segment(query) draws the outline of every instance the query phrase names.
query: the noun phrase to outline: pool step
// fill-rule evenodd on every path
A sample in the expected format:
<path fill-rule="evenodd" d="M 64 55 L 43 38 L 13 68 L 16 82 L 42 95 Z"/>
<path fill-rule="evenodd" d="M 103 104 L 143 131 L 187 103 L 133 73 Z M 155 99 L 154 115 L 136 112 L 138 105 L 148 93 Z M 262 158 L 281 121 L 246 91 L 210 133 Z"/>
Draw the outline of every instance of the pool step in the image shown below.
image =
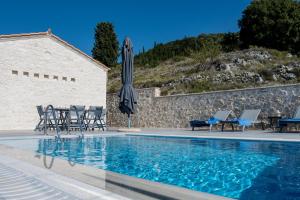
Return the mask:
<path fill-rule="evenodd" d="M 28 176 L 22 172 L 8 166 L 0 163 L 0 200 L 30 200 L 34 199 L 45 200 L 49 200 L 53 199 L 58 200 L 77 200 L 78 198 L 62 191 L 41 181 L 40 180 L 30 176 Z"/>

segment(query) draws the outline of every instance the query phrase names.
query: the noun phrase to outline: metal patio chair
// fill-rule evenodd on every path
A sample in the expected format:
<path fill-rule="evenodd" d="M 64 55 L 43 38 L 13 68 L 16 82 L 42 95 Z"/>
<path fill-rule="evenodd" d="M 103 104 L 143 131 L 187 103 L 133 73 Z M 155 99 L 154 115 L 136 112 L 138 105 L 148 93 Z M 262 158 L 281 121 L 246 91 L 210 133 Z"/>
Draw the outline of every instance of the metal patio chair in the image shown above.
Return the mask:
<path fill-rule="evenodd" d="M 102 109 L 101 115 L 100 116 L 99 125 L 102 129 L 103 131 L 106 129 L 103 129 L 107 127 L 106 122 L 106 114 L 107 110 L 106 109 Z"/>
<path fill-rule="evenodd" d="M 102 112 L 103 107 L 101 106 L 90 106 L 86 113 L 85 124 L 87 129 L 90 130 L 94 130 L 95 127 L 96 129 L 97 118 L 99 114 L 100 110 Z"/>
<path fill-rule="evenodd" d="M 71 105 L 70 108 L 69 115 L 68 113 L 67 128 L 69 133 L 71 129 L 74 130 L 80 130 L 81 134 L 85 129 L 86 131 L 86 127 L 84 122 L 85 120 L 85 106 L 77 105 Z"/>
<path fill-rule="evenodd" d="M 86 119 L 87 124 L 87 128 L 90 130 L 94 130 L 96 128 L 102 129 L 104 132 L 104 128 L 106 127 L 105 119 L 105 115 L 106 109 L 103 109 L 103 107 L 95 106 L 91 106 L 88 112 L 87 117 L 87 121 Z"/>
<path fill-rule="evenodd" d="M 45 118 L 43 109 L 42 105 L 38 105 L 40 106 L 36 106 L 39 117 L 39 121 L 34 130 L 36 131 L 37 130 L 42 131 L 44 127 L 45 126 L 41 126 L 44 124 Z"/>
<path fill-rule="evenodd" d="M 46 128 L 51 130 L 55 128 L 54 126 L 55 122 L 52 120 L 54 120 L 51 114 L 51 111 L 45 112 L 43 106 L 41 105 L 37 105 L 39 106 L 36 106 L 39 117 L 39 121 L 34 130 L 37 131 L 35 130 L 41 131 L 45 129 L 45 124 L 46 116 L 47 114 L 47 121 Z"/>

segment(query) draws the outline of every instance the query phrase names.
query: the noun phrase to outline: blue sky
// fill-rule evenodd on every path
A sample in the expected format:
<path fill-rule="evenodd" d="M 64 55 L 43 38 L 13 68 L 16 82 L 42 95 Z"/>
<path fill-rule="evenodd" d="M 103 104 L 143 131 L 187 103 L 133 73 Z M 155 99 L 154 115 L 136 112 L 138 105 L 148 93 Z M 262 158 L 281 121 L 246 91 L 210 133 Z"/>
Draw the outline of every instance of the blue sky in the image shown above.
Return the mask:
<path fill-rule="evenodd" d="M 182 38 L 186 36 L 195 36 L 201 33 L 206 33 L 229 32 L 238 31 L 237 21 L 241 16 L 243 9 L 249 4 L 251 0 L 147 0 L 108 0 L 104 1 L 98 0 L 84 0 L 80 1 L 72 0 L 52 0 L 48 1 L 36 0 L 1 0 L 0 25 L 0 34 L 25 33 L 46 31 L 50 26 L 54 34 L 55 34 L 90 55 L 93 46 L 94 34 L 94 28 L 97 22 L 108 21 L 113 23 L 120 42 L 127 36 L 131 38 L 134 45 L 135 53 L 142 49 L 143 45 L 147 49 L 152 47 L 155 42 L 165 42 Z"/>

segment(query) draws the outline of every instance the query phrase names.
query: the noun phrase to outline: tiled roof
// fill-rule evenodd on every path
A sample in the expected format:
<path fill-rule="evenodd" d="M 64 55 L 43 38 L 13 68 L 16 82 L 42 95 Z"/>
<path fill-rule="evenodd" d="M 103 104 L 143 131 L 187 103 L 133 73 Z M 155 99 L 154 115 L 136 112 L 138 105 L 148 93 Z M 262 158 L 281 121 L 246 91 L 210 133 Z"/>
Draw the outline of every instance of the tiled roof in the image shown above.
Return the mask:
<path fill-rule="evenodd" d="M 106 71 L 107 71 L 110 69 L 102 63 L 96 60 L 82 51 L 65 41 L 52 33 L 50 29 L 46 32 L 42 32 L 28 33 L 16 34 L 0 35 L 0 40 L 3 39 L 9 38 L 26 37 L 46 36 L 47 36 L 56 40 L 62 44 L 68 47 L 82 55 L 99 66 L 101 68 Z"/>

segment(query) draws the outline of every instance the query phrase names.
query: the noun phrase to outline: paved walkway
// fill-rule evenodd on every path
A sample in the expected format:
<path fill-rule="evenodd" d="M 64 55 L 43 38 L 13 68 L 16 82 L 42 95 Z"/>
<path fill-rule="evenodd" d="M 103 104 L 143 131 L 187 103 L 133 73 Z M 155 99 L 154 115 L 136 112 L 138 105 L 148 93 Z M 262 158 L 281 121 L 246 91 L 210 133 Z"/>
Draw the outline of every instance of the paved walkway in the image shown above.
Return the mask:
<path fill-rule="evenodd" d="M 59 175 L 58 174 L 42 168 L 38 167 L 32 165 L 10 157 L 0 156 L 0 200 L 32 200 L 36 199 L 41 200 L 80 200 L 78 199 L 87 200 L 115 200 L 119 199 L 126 200 L 126 198 L 105 190 L 91 186 L 67 177 Z"/>

